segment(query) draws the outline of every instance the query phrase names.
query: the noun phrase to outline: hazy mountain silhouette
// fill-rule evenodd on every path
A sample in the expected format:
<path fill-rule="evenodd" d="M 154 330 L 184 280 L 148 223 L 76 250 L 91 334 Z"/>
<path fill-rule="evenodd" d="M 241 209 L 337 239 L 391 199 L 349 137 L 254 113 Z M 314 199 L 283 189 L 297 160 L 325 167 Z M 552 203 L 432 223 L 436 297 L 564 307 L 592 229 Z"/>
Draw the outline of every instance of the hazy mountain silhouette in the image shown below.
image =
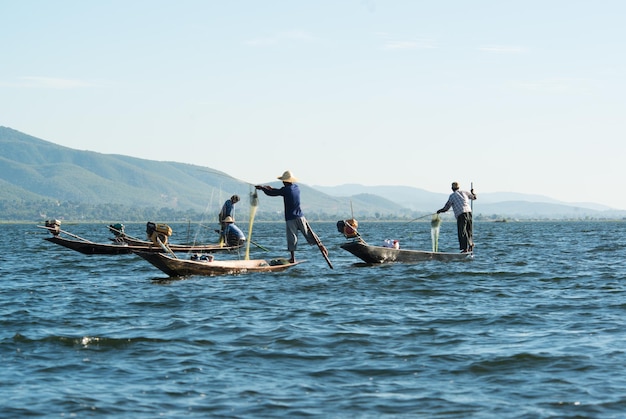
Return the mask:
<path fill-rule="evenodd" d="M 477 191 L 479 198 L 474 204 L 476 213 L 487 214 L 500 214 L 513 217 L 535 217 L 544 218 L 549 216 L 562 217 L 571 217 L 598 216 L 605 214 L 612 217 L 626 212 L 612 209 L 603 205 L 592 203 L 566 203 L 546 196 L 511 192 L 483 193 Z M 417 188 L 405 186 L 367 186 L 356 184 L 346 184 L 331 187 L 319 186 L 312 186 L 327 194 L 335 196 L 347 196 L 368 193 L 377 195 L 399 204 L 406 208 L 417 211 L 432 212 L 444 206 L 450 192 L 436 193 Z"/>
<path fill-rule="evenodd" d="M 198 211 L 217 211 L 225 199 L 236 193 L 245 198 L 253 191 L 253 186 L 228 174 L 211 168 L 177 162 L 155 161 L 119 155 L 76 150 L 49 142 L 6 127 L 0 127 L 0 201 L 27 201 L 46 200 L 80 202 L 92 204 L 124 204 L 130 206 L 187 209 Z M 437 193 L 406 186 L 368 186 L 349 184 L 330 187 L 310 186 L 301 183 L 304 213 L 324 214 L 343 218 L 355 211 L 355 216 L 410 216 L 416 212 L 432 213 L 444 204 L 449 193 Z M 562 202 L 543 196 L 503 192 L 499 193 L 481 193 L 475 207 L 476 214 L 494 214 L 513 217 L 606 217 L 624 216 L 625 212 L 612 210 L 604 206 L 591 203 L 574 204 Z M 258 194 L 263 211 L 282 213 L 282 200 Z M 246 205 L 240 205 L 240 215 L 247 213 Z M 281 186 L 277 180 L 272 185 Z"/>
<path fill-rule="evenodd" d="M 46 200 L 84 202 L 95 204 L 117 203 L 133 206 L 150 207 L 187 208 L 197 211 L 211 210 L 218 211 L 223 201 L 235 193 L 246 199 L 253 190 L 253 186 L 230 175 L 207 167 L 175 162 L 154 161 L 125 156 L 75 150 L 36 138 L 6 127 L 0 127 L 0 200 Z M 349 211 L 350 199 L 330 196 L 305 185 L 300 185 L 304 196 L 303 209 L 307 211 L 321 211 L 327 213 L 343 213 Z M 368 214 L 373 211 L 401 211 L 402 207 L 381 197 L 364 195 L 351 198 Z M 259 198 L 265 211 L 276 212 L 282 211 L 282 200 L 265 196 L 261 193 Z M 248 210 L 245 205 L 240 205 L 241 215 Z M 269 183 L 278 187 L 281 183 L 275 180 Z"/>

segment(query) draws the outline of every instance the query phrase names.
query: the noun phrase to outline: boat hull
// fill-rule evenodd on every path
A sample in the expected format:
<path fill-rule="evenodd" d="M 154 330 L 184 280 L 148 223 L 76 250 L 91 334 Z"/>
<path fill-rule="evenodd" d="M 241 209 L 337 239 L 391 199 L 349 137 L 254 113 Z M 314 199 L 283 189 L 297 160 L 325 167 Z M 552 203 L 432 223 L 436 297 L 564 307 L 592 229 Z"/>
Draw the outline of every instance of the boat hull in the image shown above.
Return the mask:
<path fill-rule="evenodd" d="M 155 252 L 161 252 L 164 250 L 161 247 L 150 244 L 144 245 L 132 245 L 124 242 L 108 243 L 99 243 L 82 240 L 76 240 L 58 236 L 46 237 L 45 240 L 78 252 L 85 254 L 111 255 L 130 254 L 136 251 Z M 217 245 L 184 246 L 182 245 L 169 245 L 168 247 L 175 252 L 212 253 L 218 251 L 226 251 L 238 249 L 235 247 L 221 247 Z"/>
<path fill-rule="evenodd" d="M 45 240 L 78 252 L 85 254 L 114 255 L 125 254 L 129 254 L 133 252 L 133 246 L 129 246 L 125 244 L 111 244 L 95 243 L 79 240 L 75 240 L 57 236 L 44 238 Z M 141 248 L 136 248 L 136 250 L 141 250 Z"/>
<path fill-rule="evenodd" d="M 168 243 L 167 245 L 173 252 L 185 252 L 210 253 L 228 251 L 237 250 L 243 246 L 228 246 L 217 244 L 195 245 L 185 245 Z M 113 239 L 116 241 L 120 240 L 127 245 L 142 248 L 146 248 L 150 247 L 155 248 L 159 248 L 150 242 L 131 238 L 126 236 L 124 237 L 120 237 Z"/>
<path fill-rule="evenodd" d="M 436 252 L 402 249 L 389 248 L 381 246 L 372 246 L 360 240 L 355 240 L 341 245 L 341 248 L 349 252 L 360 259 L 369 264 L 396 263 L 415 263 L 434 260 L 439 261 L 464 261 L 472 259 L 473 253 L 458 253 Z"/>
<path fill-rule="evenodd" d="M 138 251 L 134 254 L 136 254 L 163 272 L 172 277 L 199 275 L 204 276 L 233 275 L 255 272 L 274 272 L 283 271 L 298 264 L 299 262 L 293 263 L 273 264 L 264 260 L 243 260 L 211 261 L 197 260 L 179 259 L 163 253 L 158 253 Z"/>

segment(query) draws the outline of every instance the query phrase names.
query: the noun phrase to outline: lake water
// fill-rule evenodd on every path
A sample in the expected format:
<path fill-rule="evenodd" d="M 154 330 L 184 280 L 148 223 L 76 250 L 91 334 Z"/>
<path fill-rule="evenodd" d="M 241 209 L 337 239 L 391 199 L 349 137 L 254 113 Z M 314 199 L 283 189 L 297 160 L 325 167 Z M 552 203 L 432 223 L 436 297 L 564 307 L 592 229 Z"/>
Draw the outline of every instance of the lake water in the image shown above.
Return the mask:
<path fill-rule="evenodd" d="M 86 256 L 42 240 L 49 234 L 35 225 L 2 225 L 5 240 L 0 258 L 0 417 L 13 417 L 285 417 L 379 418 L 384 417 L 508 418 L 619 418 L 626 416 L 626 222 L 541 222 L 475 223 L 475 259 L 467 262 L 428 262 L 412 265 L 364 266 L 338 246 L 345 241 L 332 223 L 311 223 L 329 250 L 335 269 L 329 269 L 315 246 L 302 245 L 296 257 L 307 262 L 281 273 L 169 280 L 160 271 L 134 255 Z M 408 223 L 361 223 L 360 230 L 369 243 L 382 243 L 385 238 L 399 239 L 402 248 L 431 250 L 430 222 Z M 252 247 L 251 258 L 286 257 L 283 223 L 255 223 L 252 240 L 269 250 Z M 65 230 L 105 243 L 109 234 L 104 224 L 61 225 Z M 454 222 L 445 221 L 440 228 L 439 251 L 457 251 Z M 171 242 L 181 241 L 188 233 L 188 225 L 173 225 L 175 232 Z M 142 236 L 143 225 L 126 226 L 128 234 Z"/>

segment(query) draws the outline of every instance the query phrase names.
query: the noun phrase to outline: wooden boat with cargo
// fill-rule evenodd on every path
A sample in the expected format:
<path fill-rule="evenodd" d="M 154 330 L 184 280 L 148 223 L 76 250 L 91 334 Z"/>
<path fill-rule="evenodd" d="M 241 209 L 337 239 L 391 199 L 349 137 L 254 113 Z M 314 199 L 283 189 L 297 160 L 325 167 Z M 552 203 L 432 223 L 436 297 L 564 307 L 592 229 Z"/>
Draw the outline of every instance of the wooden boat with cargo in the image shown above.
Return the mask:
<path fill-rule="evenodd" d="M 198 275 L 203 276 L 235 275 L 254 272 L 277 272 L 286 270 L 302 262 L 289 263 L 287 259 L 276 259 L 268 261 L 262 259 L 252 260 L 216 260 L 210 255 L 202 255 L 198 257 L 192 255 L 191 259 L 186 259 L 178 258 L 171 254 L 140 251 L 135 251 L 136 254 L 166 274 L 171 277 L 178 277 Z"/>
<path fill-rule="evenodd" d="M 111 255 L 130 254 L 135 251 L 156 252 L 163 252 L 162 246 L 157 243 L 148 242 L 137 244 L 132 244 L 122 241 L 114 241 L 111 243 L 101 243 L 95 242 L 63 230 L 60 227 L 61 223 L 57 220 L 46 221 L 45 226 L 37 226 L 47 230 L 51 233 L 52 237 L 46 237 L 45 240 L 69 249 L 85 254 L 92 255 L 96 254 L 101 255 Z M 173 252 L 195 252 L 208 253 L 235 250 L 239 247 L 220 246 L 219 244 L 213 245 L 167 245 Z"/>
<path fill-rule="evenodd" d="M 236 250 L 242 247 L 242 245 L 208 244 L 204 244 L 192 245 L 171 243 L 168 239 L 172 233 L 171 228 L 166 224 L 157 224 L 149 221 L 146 225 L 146 235 L 151 240 L 143 240 L 129 235 L 125 232 L 125 228 L 123 224 L 112 224 L 107 227 L 115 235 L 111 240 L 116 243 L 124 243 L 129 246 L 138 247 L 148 247 L 160 251 L 160 246 L 156 241 L 157 236 L 163 244 L 164 242 L 173 252 L 210 253 Z M 132 249 L 136 251 L 141 249 Z"/>
<path fill-rule="evenodd" d="M 458 253 L 401 249 L 397 243 L 390 242 L 387 246 L 379 246 L 368 244 L 361 236 L 357 229 L 358 224 L 356 220 L 352 219 L 344 221 L 340 221 L 336 224 L 338 229 L 349 241 L 339 246 L 368 264 L 401 263 L 416 263 L 426 261 L 465 261 L 470 260 L 474 257 L 472 252 L 464 253 Z"/>
<path fill-rule="evenodd" d="M 440 261 L 464 261 L 473 258 L 473 253 L 462 253 L 440 252 L 425 251 L 404 249 L 398 249 L 390 247 L 370 245 L 360 238 L 344 243 L 340 247 L 369 264 L 377 264 L 398 262 L 399 263 L 414 263 L 433 260 Z"/>

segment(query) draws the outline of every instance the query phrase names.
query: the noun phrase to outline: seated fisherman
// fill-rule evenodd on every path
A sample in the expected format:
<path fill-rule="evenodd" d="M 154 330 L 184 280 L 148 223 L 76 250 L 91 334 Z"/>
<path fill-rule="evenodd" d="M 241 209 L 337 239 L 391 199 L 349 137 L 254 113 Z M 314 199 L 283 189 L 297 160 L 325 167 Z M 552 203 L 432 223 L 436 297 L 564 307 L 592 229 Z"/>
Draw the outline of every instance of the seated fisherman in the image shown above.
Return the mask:
<path fill-rule="evenodd" d="M 223 238 L 224 242 L 227 246 L 242 246 L 246 239 L 244 233 L 234 223 L 234 219 L 230 216 L 226 216 L 223 220 L 225 227 L 222 233 Z"/>

